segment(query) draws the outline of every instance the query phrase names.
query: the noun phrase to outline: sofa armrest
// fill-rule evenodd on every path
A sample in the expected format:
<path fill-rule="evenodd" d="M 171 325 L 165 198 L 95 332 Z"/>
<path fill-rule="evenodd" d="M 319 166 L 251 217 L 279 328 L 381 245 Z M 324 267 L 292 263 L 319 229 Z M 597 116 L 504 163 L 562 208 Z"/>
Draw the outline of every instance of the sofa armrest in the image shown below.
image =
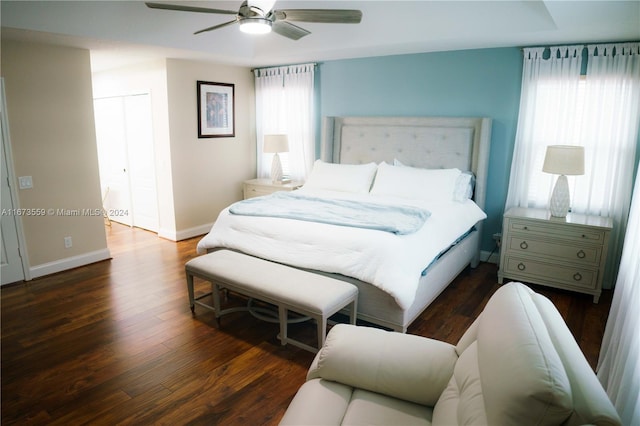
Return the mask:
<path fill-rule="evenodd" d="M 429 406 L 434 406 L 451 377 L 458 358 L 454 346 L 447 343 L 418 336 L 386 331 L 374 328 L 339 324 L 331 329 L 324 345 L 316 357 L 307 375 L 307 380 L 321 378 Z"/>

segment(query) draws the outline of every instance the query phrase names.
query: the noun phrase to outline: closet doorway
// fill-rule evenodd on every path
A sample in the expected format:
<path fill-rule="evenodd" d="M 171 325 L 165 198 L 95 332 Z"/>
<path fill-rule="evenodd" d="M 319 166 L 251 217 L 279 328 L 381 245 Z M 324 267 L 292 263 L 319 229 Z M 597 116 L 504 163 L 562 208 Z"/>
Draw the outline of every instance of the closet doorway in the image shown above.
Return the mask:
<path fill-rule="evenodd" d="M 158 232 L 158 210 L 155 169 L 153 134 L 150 95 L 146 93 L 134 95 L 117 96 L 94 99 L 94 105 L 100 176 L 104 208 L 112 221 L 149 230 L 154 232 Z"/>

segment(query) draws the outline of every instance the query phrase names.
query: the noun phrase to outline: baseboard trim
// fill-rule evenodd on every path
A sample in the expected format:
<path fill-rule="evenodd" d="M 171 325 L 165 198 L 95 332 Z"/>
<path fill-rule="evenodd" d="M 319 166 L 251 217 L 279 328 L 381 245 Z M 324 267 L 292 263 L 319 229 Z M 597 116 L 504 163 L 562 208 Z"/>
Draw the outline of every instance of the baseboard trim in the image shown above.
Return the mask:
<path fill-rule="evenodd" d="M 158 235 L 159 237 L 173 241 L 179 241 L 198 236 L 206 234 L 211 230 L 213 223 L 206 224 L 178 231 L 172 230 L 159 230 Z"/>
<path fill-rule="evenodd" d="M 490 252 L 491 251 L 483 251 L 485 250 L 481 251 L 480 256 L 481 261 L 490 263 L 499 264 L 500 257 L 499 253 L 496 253 L 495 250 Z"/>
<path fill-rule="evenodd" d="M 86 265 L 111 258 L 109 248 L 95 251 L 50 262 L 34 266 L 29 269 L 31 279 L 40 277 Z"/>
<path fill-rule="evenodd" d="M 161 238 L 166 239 L 172 241 L 177 241 L 176 236 L 176 232 L 171 230 L 159 229 L 158 232 L 158 236 Z"/>

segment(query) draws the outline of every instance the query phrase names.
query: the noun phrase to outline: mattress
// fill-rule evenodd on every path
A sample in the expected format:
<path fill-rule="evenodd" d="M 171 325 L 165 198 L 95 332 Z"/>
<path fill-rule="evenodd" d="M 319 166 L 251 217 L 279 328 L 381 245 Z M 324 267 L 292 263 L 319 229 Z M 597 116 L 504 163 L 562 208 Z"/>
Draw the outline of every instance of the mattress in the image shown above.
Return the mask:
<path fill-rule="evenodd" d="M 431 201 L 301 188 L 300 193 L 320 197 L 379 203 L 385 205 L 398 205 L 419 207 L 430 211 L 430 216 L 421 228 L 411 234 L 401 235 L 383 231 L 301 220 L 231 214 L 228 207 L 220 213 L 209 233 L 199 241 L 197 247 L 199 254 L 220 247 L 237 250 L 255 256 L 296 267 L 340 274 L 370 283 L 391 295 L 402 309 L 406 309 L 413 303 L 420 278 L 423 272 L 439 254 L 446 250 L 479 221 L 485 219 L 486 215 L 472 200 L 458 201 Z"/>

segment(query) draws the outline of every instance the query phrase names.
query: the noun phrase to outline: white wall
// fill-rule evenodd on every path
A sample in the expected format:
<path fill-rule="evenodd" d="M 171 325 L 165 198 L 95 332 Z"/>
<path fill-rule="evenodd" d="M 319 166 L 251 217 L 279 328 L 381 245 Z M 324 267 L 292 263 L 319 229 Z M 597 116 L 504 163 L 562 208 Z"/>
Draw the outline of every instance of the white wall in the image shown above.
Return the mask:
<path fill-rule="evenodd" d="M 175 59 L 167 59 L 168 104 L 174 202 L 176 223 L 176 239 L 181 239 L 207 232 L 221 210 L 233 202 L 242 199 L 242 181 L 256 176 L 254 78 L 249 68 Z M 197 139 L 197 80 L 235 84 L 235 137 Z"/>
<path fill-rule="evenodd" d="M 23 216 L 23 224 L 31 275 L 34 277 L 109 258 L 102 215 L 67 216 L 58 212 L 101 208 L 102 203 L 100 189 L 92 96 L 90 58 L 88 50 L 32 43 L 2 40 L 2 75 L 5 79 L 7 108 L 16 176 L 33 176 L 33 189 L 17 190 L 19 207 L 25 209 L 46 209 L 46 216 Z M 64 240 L 66 236 L 72 236 L 73 246 L 65 249 Z"/>

